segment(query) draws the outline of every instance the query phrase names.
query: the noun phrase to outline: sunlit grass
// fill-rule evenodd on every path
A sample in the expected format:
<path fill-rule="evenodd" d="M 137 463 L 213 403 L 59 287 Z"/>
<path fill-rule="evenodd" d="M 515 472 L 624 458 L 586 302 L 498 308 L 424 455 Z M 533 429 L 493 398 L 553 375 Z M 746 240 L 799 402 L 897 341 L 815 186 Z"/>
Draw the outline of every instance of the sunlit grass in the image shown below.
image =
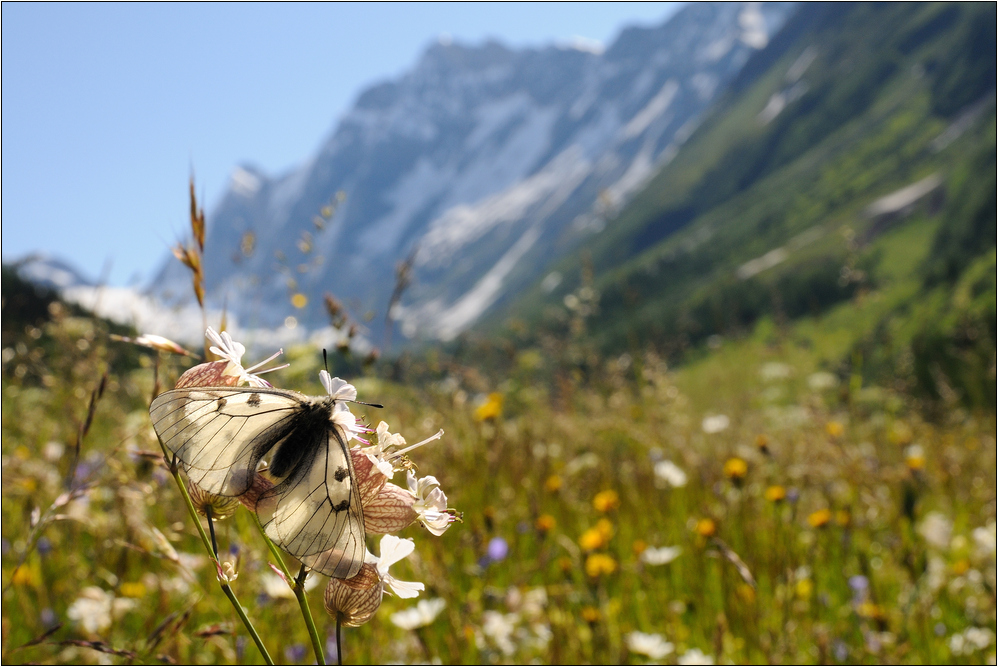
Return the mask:
<path fill-rule="evenodd" d="M 568 378 L 551 387 L 540 384 L 536 359 L 527 358 L 500 384 L 455 368 L 445 379 L 402 385 L 372 376 L 356 379 L 361 398 L 385 403 L 385 410 L 364 409 L 372 424 L 382 419 L 415 438 L 446 429 L 446 437 L 421 451 L 420 464 L 438 477 L 465 520 L 438 539 L 424 539 L 417 525 L 402 535 L 417 536 L 417 551 L 396 576 L 427 584 L 421 599 L 445 601 L 426 625 L 406 630 L 390 621 L 392 614 L 417 605 L 388 597 L 372 622 L 343 634 L 346 663 L 441 661 L 445 663 L 602 662 L 745 662 L 981 662 L 995 657 L 995 424 L 993 414 L 976 415 L 954 410 L 940 421 L 926 422 L 911 399 L 883 388 L 863 387 L 853 396 L 847 377 L 815 380 L 814 351 L 804 355 L 793 343 L 765 348 L 752 339 L 722 345 L 715 355 L 675 372 L 655 357 L 608 359 L 588 383 Z M 94 324 L 57 316 L 39 339 L 60 341 L 56 352 L 37 358 L 31 376 L 15 377 L 17 358 L 3 368 L 3 556 L 4 662 L 170 662 L 258 662 L 262 660 L 223 596 L 171 477 L 154 455 L 159 449 L 147 413 L 153 382 L 152 366 L 111 376 L 82 449 L 74 499 L 62 497 L 69 456 L 109 345 Z M 243 509 L 217 525 L 220 550 L 237 565 L 239 577 L 232 585 L 276 661 L 307 663 L 313 659 L 296 603 L 268 566 L 268 552 Z M 271 381 L 314 394 L 315 351 L 291 351 L 292 366 Z M 333 620 L 322 612 L 321 583 L 309 593 L 321 636 L 333 639 Z M 173 359 L 160 366 L 160 381 L 167 387 L 189 362 Z M 33 646 L 21 648 L 61 622 L 62 627 Z M 667 461 L 687 478 L 669 477 Z M 68 643 L 98 640 L 97 649 Z"/>

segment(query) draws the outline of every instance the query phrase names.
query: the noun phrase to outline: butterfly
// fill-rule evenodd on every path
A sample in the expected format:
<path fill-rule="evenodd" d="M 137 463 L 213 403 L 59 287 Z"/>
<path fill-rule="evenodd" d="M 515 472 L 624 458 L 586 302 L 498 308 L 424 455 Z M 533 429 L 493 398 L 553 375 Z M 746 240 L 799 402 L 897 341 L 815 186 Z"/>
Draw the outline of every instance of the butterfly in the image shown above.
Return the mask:
<path fill-rule="evenodd" d="M 250 387 L 193 387 L 166 391 L 155 398 L 150 408 L 153 425 L 162 443 L 182 465 L 190 480 L 206 491 L 221 496 L 240 497 L 252 488 L 262 461 L 267 461 L 267 473 L 275 484 L 260 495 L 255 509 L 268 537 L 311 569 L 338 579 L 352 578 L 361 569 L 366 551 L 364 517 L 348 444 L 348 427 L 355 422 L 344 402 L 355 397 L 352 386 L 326 375 L 322 379 L 330 395 L 314 397 L 283 389 Z"/>

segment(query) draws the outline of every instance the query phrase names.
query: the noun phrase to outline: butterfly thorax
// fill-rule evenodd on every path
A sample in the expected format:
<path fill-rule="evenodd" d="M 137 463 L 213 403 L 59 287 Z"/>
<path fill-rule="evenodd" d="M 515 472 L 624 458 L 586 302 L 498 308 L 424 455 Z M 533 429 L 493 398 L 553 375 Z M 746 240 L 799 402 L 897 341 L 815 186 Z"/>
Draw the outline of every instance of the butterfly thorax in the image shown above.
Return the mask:
<path fill-rule="evenodd" d="M 286 434 L 273 449 L 273 457 L 269 464 L 269 474 L 278 479 L 284 478 L 311 465 L 316 455 L 325 443 L 329 431 L 335 431 L 330 420 L 335 403 L 333 398 L 328 396 L 320 398 L 303 397 L 302 407 L 285 426 Z"/>

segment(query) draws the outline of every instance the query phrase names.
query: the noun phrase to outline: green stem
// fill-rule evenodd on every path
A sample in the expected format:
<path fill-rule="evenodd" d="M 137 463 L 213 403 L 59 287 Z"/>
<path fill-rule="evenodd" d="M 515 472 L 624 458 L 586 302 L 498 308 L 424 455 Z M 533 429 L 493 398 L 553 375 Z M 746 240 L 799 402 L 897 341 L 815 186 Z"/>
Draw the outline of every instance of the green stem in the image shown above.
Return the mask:
<path fill-rule="evenodd" d="M 320 640 L 309 607 L 304 587 L 305 576 L 308 572 L 303 564 L 297 577 L 292 577 L 278 548 L 267 535 L 255 511 L 253 514 L 255 525 L 275 560 L 289 586 L 294 593 L 297 600 L 311 640 L 316 659 L 317 665 L 326 665 Z"/>
<path fill-rule="evenodd" d="M 175 455 L 170 468 L 192 519 L 196 526 L 206 550 L 209 554 L 217 570 L 219 566 L 217 558 L 213 550 L 211 541 L 205 531 L 196 512 L 187 489 L 180 476 Z M 221 588 L 231 603 L 263 657 L 268 665 L 275 665 L 273 661 L 255 628 L 227 582 L 219 581 Z M 164 446 L 164 455 L 168 455 Z"/>
<path fill-rule="evenodd" d="M 280 552 L 267 535 L 256 513 L 252 512 L 255 524 L 260 534 L 267 546 L 290 587 L 294 588 L 294 579 L 287 567 Z"/>
<path fill-rule="evenodd" d="M 303 615 L 311 640 L 317 663 L 317 665 L 326 665 L 323 653 L 322 646 L 318 634 L 308 603 L 304 586 L 305 578 L 307 574 L 307 568 L 302 564 L 298 577 L 295 581 L 296 585 L 294 591 Z"/>

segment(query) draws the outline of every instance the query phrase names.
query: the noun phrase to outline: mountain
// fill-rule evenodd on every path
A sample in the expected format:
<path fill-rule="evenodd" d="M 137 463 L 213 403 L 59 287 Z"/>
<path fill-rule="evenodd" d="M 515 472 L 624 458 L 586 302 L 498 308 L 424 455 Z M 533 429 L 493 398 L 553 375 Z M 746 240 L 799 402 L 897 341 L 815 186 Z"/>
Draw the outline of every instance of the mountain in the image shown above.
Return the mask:
<path fill-rule="evenodd" d="M 792 340 L 843 376 L 916 390 L 934 398 L 988 407 L 995 401 L 995 247 L 996 243 L 995 6 L 987 4 L 838 3 L 803 5 L 766 48 L 753 55 L 675 158 L 574 254 L 562 258 L 522 296 L 481 324 L 483 332 L 509 319 L 517 350 L 577 336 L 580 303 L 590 315 L 585 340 L 605 356 L 653 348 L 673 360 L 687 359 L 708 347 L 757 335 L 773 345 Z"/>
<path fill-rule="evenodd" d="M 513 50 L 493 41 L 475 47 L 442 41 L 429 47 L 414 68 L 400 78 L 366 89 L 314 156 L 291 172 L 275 178 L 246 165 L 235 170 L 228 192 L 209 217 L 204 266 L 209 304 L 225 307 L 247 327 L 278 327 L 292 312 L 298 322 L 315 329 L 327 322 L 322 296 L 333 294 L 376 342 L 381 340 L 399 263 L 411 257 L 411 286 L 392 313 L 406 335 L 450 340 L 495 305 L 534 282 L 547 264 L 596 231 L 678 151 L 707 110 L 757 51 L 764 48 L 794 8 L 784 3 L 690 3 L 660 27 L 625 29 L 605 52 L 559 47 Z M 154 282 L 153 292 L 168 299 L 189 298 L 189 277 L 178 261 L 168 260 Z"/>
<path fill-rule="evenodd" d="M 63 259 L 43 254 L 36 253 L 24 257 L 11 263 L 11 268 L 17 272 L 21 278 L 49 290 L 62 290 L 75 287 L 93 287 L 96 283 L 83 275 L 81 271 L 71 264 Z"/>

